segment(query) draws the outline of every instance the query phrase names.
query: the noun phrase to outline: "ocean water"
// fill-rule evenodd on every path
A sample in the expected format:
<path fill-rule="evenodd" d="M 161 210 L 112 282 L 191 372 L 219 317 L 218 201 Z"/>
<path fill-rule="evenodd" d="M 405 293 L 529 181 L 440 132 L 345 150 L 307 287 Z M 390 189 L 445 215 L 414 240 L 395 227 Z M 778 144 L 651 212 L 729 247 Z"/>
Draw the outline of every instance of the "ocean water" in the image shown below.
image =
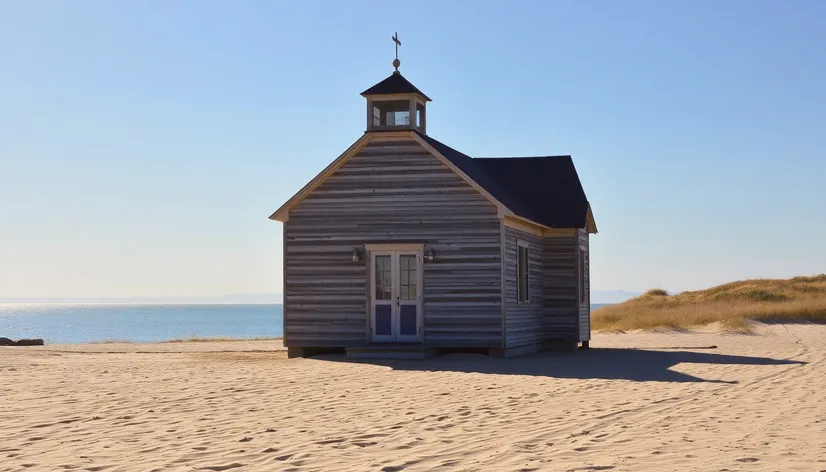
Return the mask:
<path fill-rule="evenodd" d="M 282 304 L 240 305 L 100 305 L 14 304 L 6 305 L 0 304 L 0 336 L 11 338 L 42 338 L 48 343 L 81 343 L 117 340 L 128 340 L 136 342 L 150 342 L 193 337 L 235 337 L 240 338 L 263 337 L 276 337 L 282 335 Z"/>
<path fill-rule="evenodd" d="M 81 343 L 120 340 L 139 342 L 151 342 L 194 337 L 230 337 L 241 338 L 264 337 L 277 337 L 282 335 L 282 304 L 164 305 L 118 305 L 0 304 L 0 336 L 16 339 L 21 338 L 42 338 L 48 343 Z M 606 304 L 592 304 L 593 311 Z"/>

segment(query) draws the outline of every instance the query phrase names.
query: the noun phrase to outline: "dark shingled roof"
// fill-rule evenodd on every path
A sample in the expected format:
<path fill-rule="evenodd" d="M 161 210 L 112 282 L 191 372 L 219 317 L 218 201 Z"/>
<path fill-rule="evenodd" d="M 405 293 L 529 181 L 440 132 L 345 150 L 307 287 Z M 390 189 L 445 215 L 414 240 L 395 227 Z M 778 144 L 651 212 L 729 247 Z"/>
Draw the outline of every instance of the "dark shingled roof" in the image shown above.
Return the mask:
<path fill-rule="evenodd" d="M 369 95 L 381 95 L 396 94 L 417 93 L 423 97 L 428 101 L 432 101 L 427 96 L 399 73 L 395 73 L 361 93 L 362 96 Z"/>
<path fill-rule="evenodd" d="M 426 135 L 418 134 L 441 154 L 503 204 L 517 215 L 549 227 L 564 228 L 585 228 L 586 224 L 588 202 L 572 160 L 570 156 L 519 157 L 505 158 L 472 158 Z"/>

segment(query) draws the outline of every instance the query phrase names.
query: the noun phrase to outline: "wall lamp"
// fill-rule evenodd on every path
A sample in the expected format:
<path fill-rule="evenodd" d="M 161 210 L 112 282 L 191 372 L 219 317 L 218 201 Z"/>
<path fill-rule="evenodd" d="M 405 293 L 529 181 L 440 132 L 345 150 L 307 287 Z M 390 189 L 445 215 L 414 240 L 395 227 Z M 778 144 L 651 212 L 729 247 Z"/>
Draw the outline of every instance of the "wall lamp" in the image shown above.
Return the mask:
<path fill-rule="evenodd" d="M 428 262 L 433 262 L 434 258 L 434 254 L 432 249 L 430 249 L 424 253 L 424 259 Z"/>
<path fill-rule="evenodd" d="M 359 248 L 354 248 L 353 251 L 352 256 L 352 260 L 354 263 L 358 263 L 361 259 L 361 254 L 359 250 Z"/>

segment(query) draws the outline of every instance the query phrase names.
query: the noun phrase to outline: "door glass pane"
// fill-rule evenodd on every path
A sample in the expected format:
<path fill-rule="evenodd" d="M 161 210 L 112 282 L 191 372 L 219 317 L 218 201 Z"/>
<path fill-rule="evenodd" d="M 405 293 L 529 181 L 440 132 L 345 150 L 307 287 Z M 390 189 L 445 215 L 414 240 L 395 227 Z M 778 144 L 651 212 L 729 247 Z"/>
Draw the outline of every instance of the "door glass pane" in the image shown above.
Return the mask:
<path fill-rule="evenodd" d="M 391 281 L 391 272 L 390 255 L 376 255 L 375 258 L 375 295 L 374 293 L 375 300 L 391 300 L 391 294 L 392 290 Z"/>
<path fill-rule="evenodd" d="M 400 296 L 402 300 L 415 300 L 417 297 L 417 282 L 418 278 L 417 271 L 417 255 L 400 255 Z"/>
<path fill-rule="evenodd" d="M 390 335 L 392 327 L 392 305 L 375 305 L 375 335 Z"/>
<path fill-rule="evenodd" d="M 402 305 L 400 310 L 399 329 L 401 335 L 417 335 L 417 305 Z"/>

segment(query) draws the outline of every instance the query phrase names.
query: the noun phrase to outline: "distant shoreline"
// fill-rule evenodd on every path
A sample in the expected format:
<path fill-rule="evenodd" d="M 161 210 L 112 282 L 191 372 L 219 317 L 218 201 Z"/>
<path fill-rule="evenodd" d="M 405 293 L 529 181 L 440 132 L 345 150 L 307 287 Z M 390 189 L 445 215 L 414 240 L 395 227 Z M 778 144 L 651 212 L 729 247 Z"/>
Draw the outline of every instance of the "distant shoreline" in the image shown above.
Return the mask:
<path fill-rule="evenodd" d="M 150 343 L 193 340 L 278 338 L 283 335 L 283 304 L 274 303 L 34 303 L 0 304 L 0 335 L 12 339 L 32 338 L 43 339 L 47 345 L 124 342 L 129 343 Z M 593 303 L 592 310 L 601 310 L 604 306 Z"/>
<path fill-rule="evenodd" d="M 236 306 L 253 305 L 274 305 L 281 306 L 284 302 L 14 302 L 0 301 L 0 307 L 7 306 L 110 306 L 167 306 L 171 305 L 180 306 L 221 306 L 232 305 Z M 612 303 L 592 302 L 591 307 L 600 307 L 617 304 Z"/>
<path fill-rule="evenodd" d="M 167 306 L 171 305 L 180 306 L 217 306 L 232 305 L 236 306 L 253 305 L 283 305 L 283 302 L 8 302 L 0 301 L 0 307 L 5 306 L 106 306 Z"/>
<path fill-rule="evenodd" d="M 44 339 L 47 344 L 77 344 L 118 340 L 141 343 L 166 341 L 178 339 L 232 338 L 237 339 L 260 338 L 274 338 L 282 335 L 283 319 L 283 304 L 221 303 L 202 304 L 182 303 L 145 303 L 141 304 L 119 303 L 33 303 L 17 304 L 0 304 L 0 335 L 13 339 L 26 338 Z"/>

